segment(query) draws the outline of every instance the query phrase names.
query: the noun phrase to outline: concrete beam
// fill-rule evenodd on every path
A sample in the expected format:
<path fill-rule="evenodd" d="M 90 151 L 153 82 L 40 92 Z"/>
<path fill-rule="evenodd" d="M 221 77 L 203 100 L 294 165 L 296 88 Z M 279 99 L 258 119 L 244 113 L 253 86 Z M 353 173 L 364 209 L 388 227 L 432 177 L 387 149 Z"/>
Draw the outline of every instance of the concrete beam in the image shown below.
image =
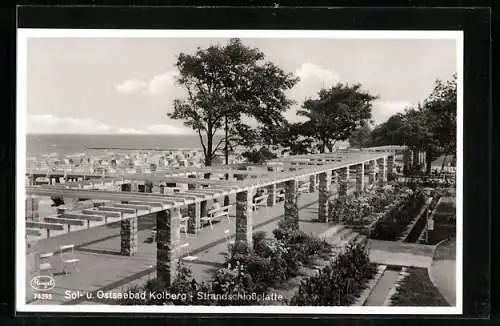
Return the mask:
<path fill-rule="evenodd" d="M 26 222 L 26 228 L 36 228 L 49 230 L 53 230 L 60 231 L 64 230 L 64 224 L 55 223 L 39 222 Z"/>
<path fill-rule="evenodd" d="M 133 208 L 112 207 L 109 206 L 101 206 L 97 208 L 99 211 L 114 212 L 118 212 L 124 214 L 124 213 L 131 214 L 137 214 L 137 210 Z"/>

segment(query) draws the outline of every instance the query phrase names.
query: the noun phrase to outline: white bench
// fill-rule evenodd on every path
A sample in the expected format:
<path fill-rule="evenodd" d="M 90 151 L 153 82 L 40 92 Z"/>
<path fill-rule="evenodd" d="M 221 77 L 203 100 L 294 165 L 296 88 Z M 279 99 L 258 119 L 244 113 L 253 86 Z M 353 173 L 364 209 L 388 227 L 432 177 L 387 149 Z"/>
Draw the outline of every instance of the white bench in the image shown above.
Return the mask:
<path fill-rule="evenodd" d="M 252 205 L 254 210 L 255 210 L 260 206 L 268 207 L 267 206 L 267 200 L 269 195 L 267 194 L 261 196 L 253 198 L 253 205 Z"/>
<path fill-rule="evenodd" d="M 207 214 L 207 216 L 203 217 L 200 218 L 200 221 L 204 222 L 208 222 L 211 228 L 213 228 L 212 221 L 216 219 L 218 219 L 225 216 L 228 220 L 228 222 L 230 222 L 229 211 L 232 206 L 233 205 L 229 205 L 227 206 L 223 206 L 219 208 L 209 210 Z"/>

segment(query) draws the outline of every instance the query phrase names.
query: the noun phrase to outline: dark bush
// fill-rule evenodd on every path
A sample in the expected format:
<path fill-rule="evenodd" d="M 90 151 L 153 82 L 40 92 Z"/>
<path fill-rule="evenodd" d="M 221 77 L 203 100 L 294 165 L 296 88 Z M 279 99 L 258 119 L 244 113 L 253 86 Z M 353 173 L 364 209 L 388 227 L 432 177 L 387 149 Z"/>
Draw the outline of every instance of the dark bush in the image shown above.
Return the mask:
<path fill-rule="evenodd" d="M 124 292 L 129 291 L 135 293 L 146 292 L 146 300 L 140 299 L 124 299 L 119 301 L 119 304 L 124 305 L 210 305 L 214 303 L 212 300 L 199 299 L 197 293 L 210 293 L 210 286 L 203 282 L 199 283 L 193 278 L 192 273 L 189 267 L 185 265 L 179 260 L 177 267 L 176 275 L 169 288 L 164 283 L 157 279 L 148 280 L 143 287 L 137 286 L 133 286 Z M 164 298 L 159 295 L 149 295 L 152 294 L 160 294 L 163 292 L 167 292 L 173 294 L 181 294 L 174 299 L 170 298 Z"/>
<path fill-rule="evenodd" d="M 302 281 L 297 292 L 290 301 L 290 305 L 309 306 L 340 306 L 353 304 L 355 299 L 364 288 L 367 281 L 373 277 L 376 271 L 376 267 L 369 262 L 369 257 L 365 247 L 358 245 L 354 245 L 346 248 L 345 252 L 338 256 L 336 260 L 319 272 L 319 274 Z"/>

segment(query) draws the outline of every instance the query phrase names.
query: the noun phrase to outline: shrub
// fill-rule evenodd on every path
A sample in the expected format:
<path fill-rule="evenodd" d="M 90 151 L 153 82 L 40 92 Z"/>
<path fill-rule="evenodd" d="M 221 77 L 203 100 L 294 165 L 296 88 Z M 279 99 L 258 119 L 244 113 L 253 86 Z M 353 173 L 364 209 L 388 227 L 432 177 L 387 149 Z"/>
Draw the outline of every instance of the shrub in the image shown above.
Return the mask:
<path fill-rule="evenodd" d="M 365 286 L 365 284 L 375 273 L 376 269 L 374 265 L 369 262 L 368 254 L 364 246 L 356 245 L 349 245 L 343 253 L 338 256 L 336 260 L 332 262 L 316 275 L 302 281 L 297 292 L 290 301 L 290 305 L 311 306 L 320 306 L 349 305 L 353 303 L 356 297 Z"/>
<path fill-rule="evenodd" d="M 199 299 L 197 294 L 200 292 L 206 293 L 210 293 L 210 287 L 204 282 L 199 283 L 193 278 L 191 269 L 179 260 L 177 267 L 176 275 L 170 286 L 168 287 L 158 279 L 148 280 L 143 287 L 135 285 L 129 288 L 126 292 L 130 291 L 135 293 L 144 292 L 146 293 L 146 300 L 140 299 L 124 299 L 119 301 L 119 304 L 124 305 L 209 305 L 213 303 L 209 300 Z M 181 294 L 174 299 L 153 295 L 151 296 L 148 294 L 153 293 L 159 294 L 165 291 L 172 294 Z"/>
<path fill-rule="evenodd" d="M 248 272 L 245 265 L 238 262 L 234 265 L 229 265 L 225 268 L 219 269 L 216 273 L 215 279 L 212 284 L 212 290 L 215 295 L 223 295 L 227 297 L 227 300 L 222 300 L 218 301 L 218 305 L 251 305 L 257 303 L 254 301 L 244 299 L 246 298 L 239 299 L 237 296 L 243 293 L 252 293 L 256 292 L 256 286 L 251 276 Z M 236 296 L 236 300 L 230 298 Z"/>

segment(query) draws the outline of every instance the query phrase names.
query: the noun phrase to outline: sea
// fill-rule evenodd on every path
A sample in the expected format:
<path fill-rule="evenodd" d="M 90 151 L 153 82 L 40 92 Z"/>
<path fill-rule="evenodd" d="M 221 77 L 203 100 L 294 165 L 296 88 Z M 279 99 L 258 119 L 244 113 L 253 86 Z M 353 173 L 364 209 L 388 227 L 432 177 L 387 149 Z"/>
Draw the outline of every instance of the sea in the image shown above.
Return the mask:
<path fill-rule="evenodd" d="M 88 135 L 66 134 L 28 134 L 26 139 L 27 157 L 36 156 L 49 154 L 62 156 L 80 153 L 84 153 L 88 155 L 102 153 L 103 150 L 110 150 L 117 153 L 132 150 L 162 150 L 166 151 L 179 148 L 200 149 L 202 148 L 198 135 L 131 135 Z M 221 136 L 215 136 L 217 142 Z"/>

